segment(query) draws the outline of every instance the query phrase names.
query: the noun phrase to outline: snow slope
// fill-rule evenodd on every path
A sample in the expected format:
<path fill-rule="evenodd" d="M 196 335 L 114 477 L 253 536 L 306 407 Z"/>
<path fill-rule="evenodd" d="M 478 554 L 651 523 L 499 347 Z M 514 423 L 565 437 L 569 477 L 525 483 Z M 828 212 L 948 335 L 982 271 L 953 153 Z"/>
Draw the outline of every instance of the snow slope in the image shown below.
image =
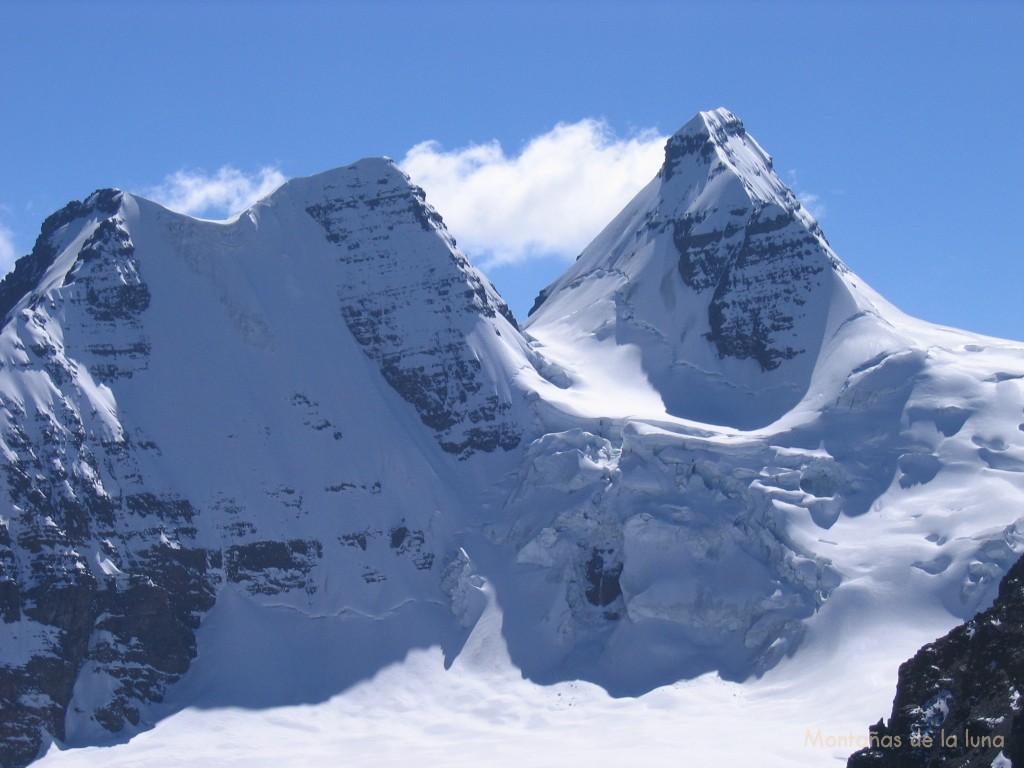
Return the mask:
<path fill-rule="evenodd" d="M 0 605 L 4 610 L 0 696 L 11 713 L 2 742 L 22 761 L 37 738 L 83 749 L 48 751 L 41 764 L 377 764 L 556 764 L 568 758 L 601 766 L 639 755 L 655 764 L 755 761 L 759 765 L 819 765 L 846 757 L 891 699 L 897 665 L 918 647 L 990 603 L 1001 576 L 1024 550 L 1024 347 L 915 321 L 889 305 L 842 264 L 735 115 L 719 109 L 698 115 L 667 143 L 665 166 L 541 299 L 521 332 L 492 288 L 465 260 L 420 192 L 386 161 L 374 160 L 290 183 L 232 222 L 196 222 L 120 192 L 95 196 L 50 220 L 32 257 L 0 289 L 10 314 L 0 339 L 4 453 L 10 498 L 0 538 Z"/>

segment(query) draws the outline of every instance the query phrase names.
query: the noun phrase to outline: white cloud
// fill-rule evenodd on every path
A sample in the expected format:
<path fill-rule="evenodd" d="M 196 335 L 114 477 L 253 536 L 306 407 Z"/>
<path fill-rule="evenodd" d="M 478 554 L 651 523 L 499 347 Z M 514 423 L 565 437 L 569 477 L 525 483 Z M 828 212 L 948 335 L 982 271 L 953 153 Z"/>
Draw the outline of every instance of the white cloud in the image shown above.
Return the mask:
<path fill-rule="evenodd" d="M 284 175 L 275 167 L 265 167 L 250 176 L 230 166 L 223 166 L 213 175 L 200 170 L 182 170 L 167 176 L 162 184 L 146 191 L 143 195 L 172 210 L 189 215 L 201 215 L 211 218 L 223 218 L 242 211 L 286 182 Z"/>
<path fill-rule="evenodd" d="M 427 193 L 427 200 L 440 212 L 462 248 L 486 268 L 548 254 L 570 258 L 578 254 L 642 187 L 653 178 L 662 162 L 666 138 L 649 129 L 629 138 L 618 138 L 603 121 L 585 119 L 577 123 L 557 125 L 554 129 L 529 141 L 518 155 L 508 156 L 497 141 L 446 151 L 434 140 L 416 144 L 399 164 Z"/>
<path fill-rule="evenodd" d="M 0 224 L 0 277 L 7 274 L 13 267 L 17 257 L 18 256 L 13 234 L 9 229 Z"/>
<path fill-rule="evenodd" d="M 794 193 L 801 204 L 815 219 L 820 221 L 826 215 L 826 208 L 819 195 L 808 192 L 799 191 Z"/>
<path fill-rule="evenodd" d="M 818 194 L 804 190 L 800 186 L 798 179 L 798 174 L 796 170 L 789 170 L 787 174 L 789 178 L 789 186 L 796 198 L 812 217 L 819 221 L 826 215 L 827 211 L 826 206 Z"/>

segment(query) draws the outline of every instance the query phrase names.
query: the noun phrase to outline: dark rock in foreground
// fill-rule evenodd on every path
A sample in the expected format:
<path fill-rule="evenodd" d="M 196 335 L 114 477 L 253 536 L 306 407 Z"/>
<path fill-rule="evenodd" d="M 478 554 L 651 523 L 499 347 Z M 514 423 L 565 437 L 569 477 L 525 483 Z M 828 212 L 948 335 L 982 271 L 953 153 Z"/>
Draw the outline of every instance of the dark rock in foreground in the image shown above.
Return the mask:
<path fill-rule="evenodd" d="M 887 723 L 880 722 L 870 728 L 871 746 L 852 755 L 847 768 L 953 768 L 1024 766 L 1024 701 L 1020 692 L 1024 683 L 1024 558 L 1007 571 L 993 605 L 942 638 L 923 647 L 912 659 L 901 665 L 892 713 Z"/>

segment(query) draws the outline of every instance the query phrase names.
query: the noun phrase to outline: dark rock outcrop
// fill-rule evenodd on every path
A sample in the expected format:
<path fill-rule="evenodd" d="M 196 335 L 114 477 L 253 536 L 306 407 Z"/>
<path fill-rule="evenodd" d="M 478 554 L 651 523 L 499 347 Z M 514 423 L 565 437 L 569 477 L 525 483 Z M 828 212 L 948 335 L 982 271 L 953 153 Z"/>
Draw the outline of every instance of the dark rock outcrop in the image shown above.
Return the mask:
<path fill-rule="evenodd" d="M 1000 584 L 999 594 L 992 606 L 942 638 L 923 647 L 913 658 L 901 665 L 892 712 L 887 722 L 880 721 L 870 728 L 870 746 L 852 755 L 847 768 L 1006 768 L 999 758 L 1024 766 L 1024 616 L 1024 558 L 1012 566 Z"/>
<path fill-rule="evenodd" d="M 39 281 L 52 264 L 59 250 L 61 229 L 75 220 L 94 214 L 110 216 L 117 212 L 121 199 L 121 191 L 114 189 L 102 189 L 95 192 L 83 201 L 71 201 L 63 208 L 51 215 L 45 220 L 31 253 L 18 259 L 13 270 L 0 281 L 0 317 L 5 319 L 15 305 L 26 295 L 36 287 Z"/>

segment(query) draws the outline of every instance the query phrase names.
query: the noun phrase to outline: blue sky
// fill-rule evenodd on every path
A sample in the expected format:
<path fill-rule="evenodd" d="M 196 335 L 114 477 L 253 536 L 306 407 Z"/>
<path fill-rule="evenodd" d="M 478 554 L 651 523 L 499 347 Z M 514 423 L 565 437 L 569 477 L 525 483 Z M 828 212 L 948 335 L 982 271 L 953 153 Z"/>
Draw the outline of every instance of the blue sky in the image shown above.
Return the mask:
<path fill-rule="evenodd" d="M 700 110 L 724 106 L 737 113 L 813 211 L 841 259 L 899 307 L 931 321 L 1024 340 L 1024 267 L 1020 231 L 1024 217 L 1024 146 L 1018 131 L 1024 120 L 1024 2 L 386 2 L 91 2 L 6 2 L 0 5 L 0 263 L 28 251 L 46 214 L 98 187 L 117 186 L 213 217 L 284 178 L 311 174 L 367 156 L 384 154 L 421 171 L 421 182 L 469 256 L 482 266 L 521 317 L 539 289 L 560 272 L 619 205 L 657 169 L 658 144 Z M 571 172 L 586 166 L 585 182 Z"/>

